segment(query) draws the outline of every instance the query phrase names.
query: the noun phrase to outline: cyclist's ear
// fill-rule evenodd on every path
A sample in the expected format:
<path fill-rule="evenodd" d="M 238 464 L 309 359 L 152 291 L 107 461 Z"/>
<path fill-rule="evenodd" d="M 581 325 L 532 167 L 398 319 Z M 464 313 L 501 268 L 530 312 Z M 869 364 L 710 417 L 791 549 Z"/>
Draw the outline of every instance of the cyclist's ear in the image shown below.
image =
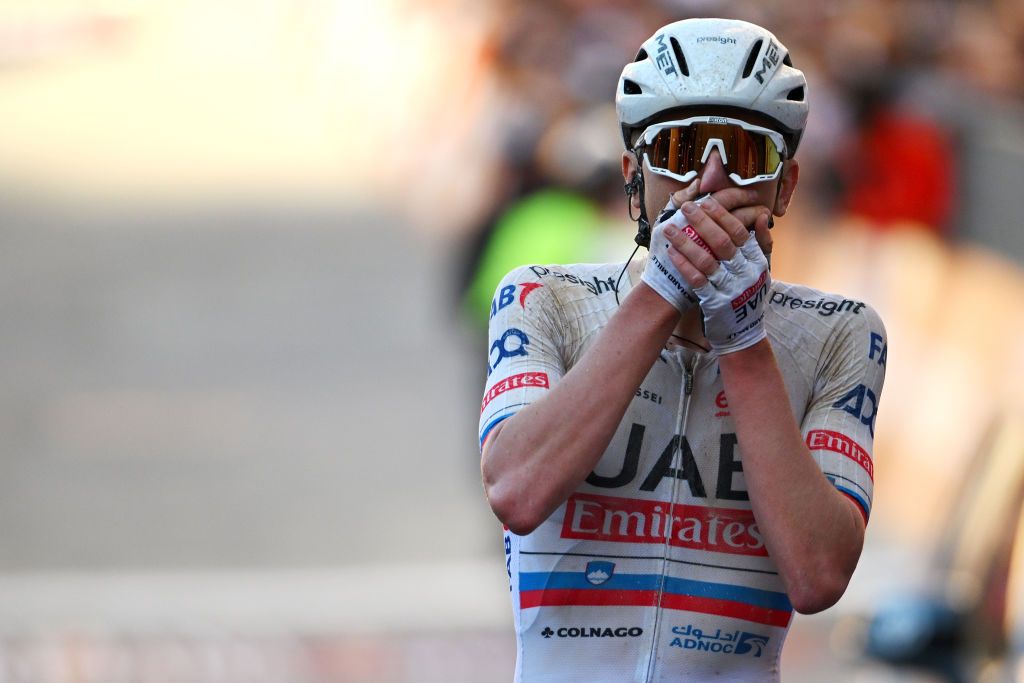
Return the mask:
<path fill-rule="evenodd" d="M 796 188 L 798 182 L 800 169 L 799 164 L 796 160 L 792 159 L 784 161 L 783 171 L 780 181 L 780 185 L 775 204 L 772 208 L 773 212 L 776 216 L 781 216 L 785 215 Z"/>
<path fill-rule="evenodd" d="M 622 172 L 625 183 L 626 194 L 633 209 L 640 210 L 640 196 L 638 190 L 638 176 L 640 169 L 637 163 L 636 155 L 628 151 L 624 151 L 622 155 Z"/>

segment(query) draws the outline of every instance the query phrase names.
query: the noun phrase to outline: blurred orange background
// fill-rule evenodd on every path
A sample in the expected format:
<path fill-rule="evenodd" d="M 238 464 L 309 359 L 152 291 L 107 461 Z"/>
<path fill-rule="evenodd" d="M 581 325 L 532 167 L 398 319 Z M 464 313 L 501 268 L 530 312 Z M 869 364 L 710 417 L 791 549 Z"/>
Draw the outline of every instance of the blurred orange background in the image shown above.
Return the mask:
<path fill-rule="evenodd" d="M 959 492 L 992 424 L 1024 417 L 1024 238 L 1017 204 L 1024 175 L 1024 11 L 1015 0 L 776 3 L 706 0 L 470 2 L 466 0 L 178 0 L 0 0 L 0 295 L 5 353 L 0 354 L 0 487 L 0 681 L 508 681 L 515 654 L 499 532 L 480 491 L 474 428 L 484 354 L 457 275 L 472 269 L 471 247 L 506 209 L 538 187 L 580 188 L 596 176 L 615 189 L 620 140 L 610 109 L 619 68 L 658 26 L 676 18 L 719 15 L 761 22 L 783 39 L 810 80 L 811 120 L 798 155 L 803 172 L 794 210 L 776 225 L 775 276 L 864 299 L 878 308 L 889 329 L 888 375 L 877 423 L 875 500 L 864 558 L 845 599 L 826 614 L 797 620 L 786 657 L 787 680 L 863 680 L 855 656 L 827 634 L 843 614 L 863 611 L 926 575 L 934 544 L 957 511 Z M 624 198 L 618 188 L 591 199 L 604 215 L 603 256 L 624 261 L 633 246 Z"/>

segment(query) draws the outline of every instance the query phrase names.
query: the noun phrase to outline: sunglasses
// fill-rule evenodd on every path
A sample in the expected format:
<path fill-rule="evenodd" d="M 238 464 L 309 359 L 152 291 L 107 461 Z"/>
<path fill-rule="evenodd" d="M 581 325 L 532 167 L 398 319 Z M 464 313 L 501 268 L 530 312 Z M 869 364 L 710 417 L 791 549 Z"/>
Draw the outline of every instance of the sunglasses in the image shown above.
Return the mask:
<path fill-rule="evenodd" d="M 652 172 L 687 183 L 698 175 L 713 149 L 717 148 L 731 179 L 740 186 L 779 178 L 787 147 L 782 135 L 773 130 L 750 124 L 738 119 L 712 116 L 705 116 L 654 124 L 646 129 L 637 143 L 636 151 L 643 153 L 644 160 Z"/>

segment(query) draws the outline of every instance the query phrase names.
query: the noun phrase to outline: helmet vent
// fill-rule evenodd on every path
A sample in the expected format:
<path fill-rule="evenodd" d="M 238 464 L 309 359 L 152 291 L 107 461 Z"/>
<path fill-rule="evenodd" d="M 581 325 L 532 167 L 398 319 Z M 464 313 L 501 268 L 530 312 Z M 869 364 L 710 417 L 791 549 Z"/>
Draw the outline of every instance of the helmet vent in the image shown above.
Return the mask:
<path fill-rule="evenodd" d="M 787 99 L 793 101 L 803 101 L 805 96 L 804 87 L 800 86 L 791 90 L 787 95 Z"/>
<path fill-rule="evenodd" d="M 682 75 L 685 76 L 689 76 L 688 66 L 684 56 L 683 52 L 679 43 L 675 37 L 671 37 L 670 40 L 671 45 Z"/>
<path fill-rule="evenodd" d="M 629 95 L 637 95 L 642 94 L 642 89 L 638 84 L 631 80 L 627 79 L 623 79 L 623 93 Z"/>
<path fill-rule="evenodd" d="M 756 63 L 756 60 L 764 40 L 760 39 L 754 43 L 751 49 L 742 74 L 742 78 L 748 78 L 751 74 Z"/>
<path fill-rule="evenodd" d="M 790 67 L 793 67 L 793 63 L 791 57 L 789 53 L 787 53 L 784 58 L 783 60 L 783 64 Z"/>
<path fill-rule="evenodd" d="M 636 55 L 633 61 L 638 62 L 648 59 L 648 55 L 645 49 L 641 48 Z"/>

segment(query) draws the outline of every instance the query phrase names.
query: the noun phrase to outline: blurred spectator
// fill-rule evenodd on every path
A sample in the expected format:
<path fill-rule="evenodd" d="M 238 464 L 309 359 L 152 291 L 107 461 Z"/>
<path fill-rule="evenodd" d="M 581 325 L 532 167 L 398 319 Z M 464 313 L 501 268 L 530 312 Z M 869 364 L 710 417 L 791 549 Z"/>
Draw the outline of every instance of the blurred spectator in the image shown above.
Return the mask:
<path fill-rule="evenodd" d="M 851 215 L 866 219 L 873 229 L 894 229 L 910 223 L 941 234 L 947 233 L 955 199 L 954 174 L 955 150 L 946 131 L 936 122 L 900 107 L 895 103 L 895 83 L 887 80 L 873 80 L 862 85 L 853 98 L 858 108 L 855 133 L 837 150 L 837 165 L 845 188 L 840 208 Z"/>
<path fill-rule="evenodd" d="M 527 263 L 578 262 L 626 258 L 630 237 L 620 169 L 620 148 L 608 142 L 617 140 L 615 113 L 608 107 L 621 66 L 633 57 L 632 51 L 648 34 L 649 26 L 664 23 L 665 13 L 656 3 L 645 3 L 625 9 L 612 2 L 543 2 L 532 0 L 503 6 L 496 21 L 496 78 L 503 95 L 495 116 L 505 123 L 494 127 L 491 143 L 501 150 L 489 209 L 470 231 L 456 282 L 460 309 L 475 328 L 483 333 L 494 288 L 507 271 Z M 616 236 L 621 237 L 622 253 L 611 257 L 605 244 Z"/>
<path fill-rule="evenodd" d="M 516 267 L 527 264 L 599 261 L 609 255 L 609 242 L 626 245 L 630 234 L 626 221 L 618 147 L 615 143 L 616 123 L 614 110 L 609 107 L 599 107 L 577 114 L 567 114 L 553 124 L 538 142 L 531 157 L 507 169 L 510 192 L 474 233 L 463 260 L 460 281 L 460 304 L 470 325 L 482 333 L 486 330 L 491 301 L 498 283 L 505 274 Z M 619 256 L 624 260 L 629 254 L 623 249 Z M 617 213 L 619 220 L 610 217 Z"/>

